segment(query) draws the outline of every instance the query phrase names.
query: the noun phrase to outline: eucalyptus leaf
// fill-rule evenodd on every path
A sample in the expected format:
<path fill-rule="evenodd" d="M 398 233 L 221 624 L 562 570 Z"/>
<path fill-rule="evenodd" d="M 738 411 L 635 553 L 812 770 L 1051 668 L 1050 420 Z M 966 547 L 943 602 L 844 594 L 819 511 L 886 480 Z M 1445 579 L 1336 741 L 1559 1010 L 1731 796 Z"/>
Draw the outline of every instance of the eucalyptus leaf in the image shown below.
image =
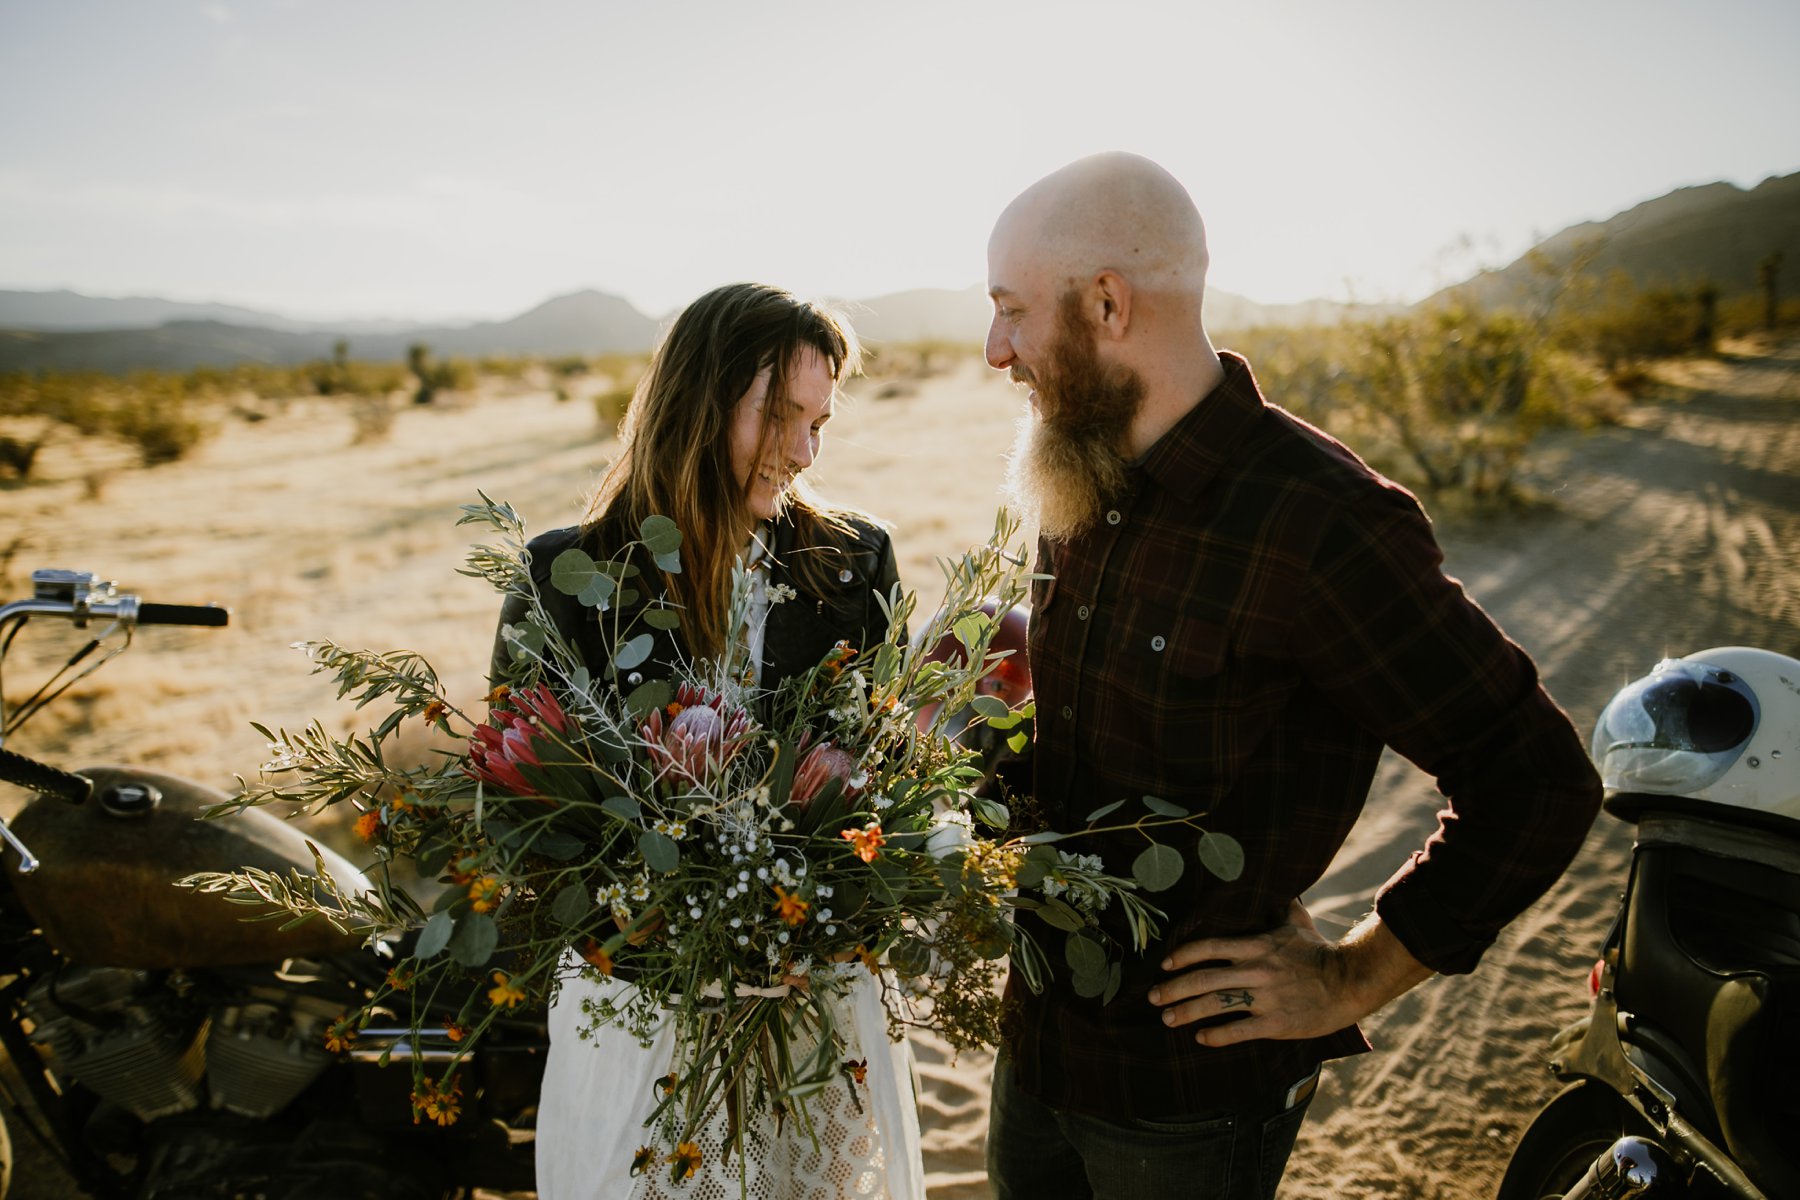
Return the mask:
<path fill-rule="evenodd" d="M 413 954 L 420 959 L 428 959 L 434 957 L 444 949 L 450 938 L 454 928 L 455 921 L 447 912 L 438 912 L 427 920 L 415 944 Z"/>
<path fill-rule="evenodd" d="M 532 621 L 529 620 L 503 626 L 502 635 L 514 659 L 529 657 L 542 653 L 546 640 L 546 636 L 542 628 Z"/>
<path fill-rule="evenodd" d="M 1076 975 L 1099 975 L 1104 983 L 1107 965 L 1107 957 L 1104 948 L 1095 940 L 1080 931 L 1069 935 L 1065 943 L 1065 959 Z"/>
<path fill-rule="evenodd" d="M 654 607 L 645 609 L 641 618 L 653 628 L 668 631 L 678 629 L 680 625 L 680 615 L 676 609 L 667 607 Z"/>
<path fill-rule="evenodd" d="M 1010 714 L 1010 710 L 1005 702 L 994 696 L 984 694 L 973 697 L 970 702 L 970 707 L 980 716 L 987 719 L 1004 718 Z"/>
<path fill-rule="evenodd" d="M 1048 870 L 1047 866 L 1040 861 L 1026 860 L 1020 863 L 1015 873 L 1015 882 L 1019 888 L 1036 888 L 1043 882 Z"/>
<path fill-rule="evenodd" d="M 1097 821 L 1119 809 L 1126 801 L 1120 800 L 1102 806 L 1089 813 L 1086 818 L 1086 823 L 1090 824 Z"/>
<path fill-rule="evenodd" d="M 613 658 L 614 667 L 619 670 L 629 670 L 638 666 L 648 659 L 654 647 L 654 635 L 646 632 L 630 639 L 617 649 Z"/>
<path fill-rule="evenodd" d="M 498 926 L 488 913 L 468 913 L 457 920 L 455 929 L 449 940 L 448 948 L 453 957 L 465 967 L 479 968 L 489 961 L 498 943 Z"/>
<path fill-rule="evenodd" d="M 587 888 L 584 884 L 578 882 L 567 885 L 558 891 L 551 904 L 551 917 L 564 926 L 574 926 L 581 922 L 592 910 L 593 905 Z"/>
<path fill-rule="evenodd" d="M 1102 996 L 1102 1004 L 1110 1004 L 1119 992 L 1122 981 L 1122 963 L 1114 961 L 1109 967 L 1106 986 Z"/>
<path fill-rule="evenodd" d="M 682 570 L 680 555 L 678 550 L 653 555 L 654 560 L 659 569 L 669 574 L 680 574 Z"/>
<path fill-rule="evenodd" d="M 903 937 L 887 950 L 888 965 L 901 977 L 912 977 L 921 975 L 930 970 L 931 952 L 929 946 L 913 937 Z"/>
<path fill-rule="evenodd" d="M 1159 892 L 1167 889 L 1180 879 L 1184 870 L 1184 861 L 1180 853 L 1170 846 L 1159 844 L 1151 844 L 1132 863 L 1132 875 L 1147 891 Z"/>
<path fill-rule="evenodd" d="M 561 831 L 550 829 L 541 829 L 532 838 L 529 844 L 531 850 L 555 861 L 564 862 L 574 859 L 582 853 L 585 844 L 581 839 Z"/>
<path fill-rule="evenodd" d="M 1143 802 L 1151 811 L 1164 816 L 1175 818 L 1180 818 L 1189 815 L 1189 809 L 1157 797 L 1147 795 L 1142 798 Z"/>
<path fill-rule="evenodd" d="M 956 621 L 953 627 L 953 633 L 964 648 L 972 651 L 988 623 L 987 618 L 979 614 L 970 614 Z"/>
<path fill-rule="evenodd" d="M 1086 925 L 1085 920 L 1073 907 L 1058 898 L 1046 899 L 1038 914 L 1049 924 L 1056 928 L 1072 933 Z"/>
<path fill-rule="evenodd" d="M 1073 974 L 1071 984 L 1073 991 L 1082 998 L 1097 998 L 1106 990 L 1109 978 L 1104 966 L 1097 973 L 1085 973 L 1077 972 Z"/>
<path fill-rule="evenodd" d="M 617 588 L 614 581 L 602 571 L 592 558 L 579 548 L 570 548 L 557 556 L 551 567 L 551 584 L 561 593 L 575 597 L 585 606 L 603 610 Z"/>
<path fill-rule="evenodd" d="M 678 550 L 682 542 L 682 534 L 675 522 L 666 516 L 652 515 L 645 518 L 639 528 L 639 536 L 645 547 L 654 555 L 668 554 Z"/>
<path fill-rule="evenodd" d="M 1021 844 L 1032 845 L 1048 844 L 1064 840 L 1068 835 L 1064 833 L 1052 830 L 1046 830 L 1031 834 L 1019 839 Z"/>
<path fill-rule="evenodd" d="M 1024 731 L 1020 731 L 1008 738 L 1006 744 L 1013 753 L 1018 754 L 1023 753 L 1030 740 L 1028 735 Z"/>
<path fill-rule="evenodd" d="M 660 679 L 648 681 L 640 685 L 626 696 L 626 707 L 634 718 L 641 718 L 654 709 L 664 708 L 674 698 L 674 687 L 669 681 Z"/>
<path fill-rule="evenodd" d="M 641 817 L 642 809 L 637 800 L 627 795 L 610 796 L 601 802 L 601 808 L 606 812 L 622 820 L 635 821 Z"/>
<path fill-rule="evenodd" d="M 680 854 L 677 844 L 665 834 L 653 829 L 644 831 L 638 838 L 638 849 L 650 869 L 663 874 L 673 872 L 679 864 Z"/>
<path fill-rule="evenodd" d="M 1229 882 L 1238 879 L 1242 873 L 1245 863 L 1244 851 L 1238 840 L 1227 834 L 1208 832 L 1201 837 L 1197 849 L 1197 855 L 1202 865 L 1210 872 L 1222 880 Z"/>

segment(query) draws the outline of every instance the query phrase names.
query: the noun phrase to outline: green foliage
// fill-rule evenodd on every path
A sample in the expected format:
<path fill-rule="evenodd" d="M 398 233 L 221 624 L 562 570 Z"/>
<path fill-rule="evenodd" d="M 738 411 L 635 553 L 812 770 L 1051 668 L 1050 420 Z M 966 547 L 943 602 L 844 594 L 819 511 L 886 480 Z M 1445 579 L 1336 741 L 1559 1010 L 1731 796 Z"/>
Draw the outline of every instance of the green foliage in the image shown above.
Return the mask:
<path fill-rule="evenodd" d="M 433 403 L 439 392 L 467 390 L 472 387 L 476 379 L 476 371 L 467 362 L 454 358 L 440 361 L 433 358 L 429 344 L 415 343 L 408 348 L 408 368 L 417 380 L 413 403 L 422 405 Z"/>
<path fill-rule="evenodd" d="M 1330 329 L 1265 329 L 1249 331 L 1235 340 L 1251 359 L 1265 392 L 1279 403 L 1348 442 L 1380 470 L 1428 494 L 1460 493 L 1485 502 L 1510 498 L 1516 491 L 1518 470 L 1533 439 L 1547 427 L 1593 420 L 1592 383 L 1578 363 L 1547 341 L 1535 324 L 1511 315 L 1481 315 L 1459 306 Z"/>

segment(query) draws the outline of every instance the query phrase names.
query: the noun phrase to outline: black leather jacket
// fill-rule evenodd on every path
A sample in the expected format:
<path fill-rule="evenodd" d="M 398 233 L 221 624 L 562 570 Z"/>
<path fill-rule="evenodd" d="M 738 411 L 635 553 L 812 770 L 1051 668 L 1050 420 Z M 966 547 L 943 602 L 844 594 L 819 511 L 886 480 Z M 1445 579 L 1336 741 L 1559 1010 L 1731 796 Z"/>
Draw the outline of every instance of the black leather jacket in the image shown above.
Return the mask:
<path fill-rule="evenodd" d="M 887 596 L 899 577 L 890 535 L 885 529 L 863 518 L 851 518 L 854 532 L 827 575 L 835 580 L 828 596 L 809 595 L 790 570 L 796 556 L 813 548 L 801 545 L 792 522 L 780 518 L 774 523 L 770 585 L 785 584 L 799 592 L 795 598 L 771 606 L 765 631 L 761 684 L 765 689 L 813 666 L 841 639 L 862 651 L 884 639 L 888 625 L 875 596 Z M 567 527 L 542 534 L 528 542 L 531 574 L 547 611 L 564 637 L 572 642 L 597 680 L 608 664 L 598 611 L 557 590 L 550 582 L 551 564 L 562 551 L 578 546 L 594 554 L 595 547 L 584 544 L 580 527 Z M 652 632 L 656 641 L 648 660 L 634 672 L 646 679 L 667 678 L 686 652 L 677 631 L 651 630 L 640 624 L 635 631 Z M 506 682 L 512 671 L 510 649 L 497 633 L 490 671 L 493 682 Z M 529 611 L 523 599 L 510 595 L 501 606 L 500 625 L 515 624 Z"/>

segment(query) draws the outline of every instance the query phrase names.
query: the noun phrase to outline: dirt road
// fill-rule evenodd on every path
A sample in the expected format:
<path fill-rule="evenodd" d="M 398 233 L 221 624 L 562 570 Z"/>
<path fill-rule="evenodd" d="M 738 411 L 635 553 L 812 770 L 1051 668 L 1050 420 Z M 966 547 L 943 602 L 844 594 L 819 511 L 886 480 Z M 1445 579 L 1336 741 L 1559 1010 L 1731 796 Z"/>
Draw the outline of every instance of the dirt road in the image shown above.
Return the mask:
<path fill-rule="evenodd" d="M 1800 340 L 1674 371 L 1675 384 L 1633 409 L 1621 426 L 1556 436 L 1535 457 L 1533 485 L 1547 502 L 1528 516 L 1441 529 L 1451 572 L 1537 660 L 1552 693 L 1585 731 L 1611 692 L 1661 658 L 1720 644 L 1753 644 L 1800 655 Z M 1630 831 L 1603 816 L 1571 871 L 1545 899 L 1510 928 L 1472 976 L 1433 979 L 1366 1023 L 1377 1053 L 1330 1067 L 1281 1192 L 1285 1200 L 1381 1197 L 1460 1198 L 1489 1196 L 1513 1142 L 1553 1084 L 1541 1067 L 1550 1034 L 1585 1008 L 1584 980 L 1629 859 Z M 1005 445 L 1015 402 L 991 380 L 923 387 L 917 396 L 867 405 L 832 460 L 839 478 L 880 492 L 866 496 L 840 484 L 834 494 L 891 512 L 895 491 L 927 461 L 938 464 L 937 536 L 963 544 L 985 531 L 954 524 L 992 511 L 993 444 Z M 1437 803 L 1431 782 L 1402 761 L 1385 763 L 1367 811 L 1327 876 L 1307 899 L 1323 929 L 1339 932 L 1362 914 L 1379 883 L 1433 830 Z M 988 1195 L 981 1164 L 986 1122 L 988 1061 L 968 1054 L 953 1065 L 940 1044 L 918 1044 L 926 1163 L 933 1200 L 971 1200 Z M 21 1157 L 16 1196 L 40 1200 L 69 1195 L 67 1182 L 17 1135 Z M 901 545 L 924 546 L 933 527 L 916 517 L 897 530 Z M 909 567 L 909 582 L 928 583 L 933 572 Z M 243 678 L 243 660 L 217 670 Z M 945 447 L 950 428 L 964 433 L 957 447 Z"/>

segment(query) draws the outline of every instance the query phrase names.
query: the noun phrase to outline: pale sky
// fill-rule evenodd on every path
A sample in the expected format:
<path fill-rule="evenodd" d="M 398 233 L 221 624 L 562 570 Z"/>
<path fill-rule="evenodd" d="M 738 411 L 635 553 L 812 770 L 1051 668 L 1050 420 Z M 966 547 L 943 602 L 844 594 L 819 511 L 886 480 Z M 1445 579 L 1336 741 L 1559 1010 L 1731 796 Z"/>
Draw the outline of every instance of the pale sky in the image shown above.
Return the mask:
<path fill-rule="evenodd" d="M 1240 3 L 969 0 L 650 2 L 646 0 L 0 0 L 0 287 L 238 302 L 303 317 L 505 318 L 560 292 L 595 286 L 661 315 L 718 283 L 753 277 L 814 296 L 866 297 L 911 287 L 962 287 L 984 279 L 986 236 L 999 209 L 1031 180 L 1087 152 L 1126 148 L 1159 160 L 1189 187 L 1210 227 L 1213 286 L 1271 304 L 1312 298 L 1412 301 L 1577 220 L 1598 219 L 1678 186 L 1723 179 L 1745 186 L 1800 169 L 1800 5 L 1790 0 L 1530 0 L 1472 5 L 1434 0 L 1244 0 Z"/>

